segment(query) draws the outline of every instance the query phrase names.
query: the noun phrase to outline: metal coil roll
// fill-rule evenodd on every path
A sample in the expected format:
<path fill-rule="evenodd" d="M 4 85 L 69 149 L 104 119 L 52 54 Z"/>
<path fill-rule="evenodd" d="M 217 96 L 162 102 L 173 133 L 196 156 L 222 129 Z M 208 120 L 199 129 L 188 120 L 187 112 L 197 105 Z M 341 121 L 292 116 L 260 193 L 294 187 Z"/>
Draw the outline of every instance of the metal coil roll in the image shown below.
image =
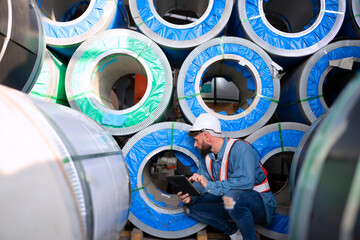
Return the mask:
<path fill-rule="evenodd" d="M 199 45 L 208 41 L 211 39 L 220 35 L 225 27 L 230 17 L 233 5 L 233 0 L 211 0 L 201 1 L 185 0 L 181 1 L 153 0 L 130 0 L 129 3 L 130 12 L 137 28 L 144 34 L 156 42 L 164 51 L 167 55 L 171 64 L 179 68 L 184 60 L 191 50 Z M 166 15 L 171 16 L 171 10 L 193 11 L 196 16 L 186 24 L 172 23 L 164 19 Z"/>
<path fill-rule="evenodd" d="M 360 4 L 358 0 L 347 0 L 346 3 L 346 12 L 344 22 L 339 32 L 339 37 L 342 37 L 354 39 L 359 39 L 360 37 Z"/>
<path fill-rule="evenodd" d="M 344 90 L 338 100 L 330 109 L 327 116 L 320 125 L 313 138 L 308 149 L 302 169 L 299 176 L 292 205 L 290 227 L 290 235 L 289 239 L 313 239 L 322 238 L 327 239 L 331 238 L 342 239 L 359 239 L 359 212 L 360 206 L 359 189 L 360 173 L 359 162 L 360 150 L 359 146 L 360 142 L 360 125 L 357 123 L 360 116 L 360 95 L 358 90 L 360 86 L 360 77 L 358 74 Z"/>
<path fill-rule="evenodd" d="M 163 117 L 170 103 L 173 87 L 172 74 L 170 66 L 165 55 L 162 51 L 155 43 L 145 36 L 137 32 L 124 29 L 115 29 L 105 31 L 86 41 L 78 48 L 72 57 L 68 65 L 66 74 L 65 87 L 69 103 L 71 107 L 81 111 L 95 120 L 103 126 L 107 131 L 113 135 L 121 136 L 133 134 L 158 121 Z M 147 77 L 147 88 L 145 93 L 139 102 L 129 108 L 121 110 L 114 109 L 110 99 L 111 90 L 114 84 L 118 81 L 120 77 L 132 73 L 137 73 Z"/>
<path fill-rule="evenodd" d="M 295 152 L 301 140 L 309 126 L 303 124 L 291 122 L 282 122 L 268 125 L 260 129 L 244 139 L 249 142 L 260 155 L 260 162 L 264 165 L 266 162 L 277 154 L 287 154 Z M 274 193 L 275 198 L 278 203 L 273 220 L 270 226 L 264 227 L 265 226 L 256 225 L 257 232 L 273 239 L 286 239 L 288 234 L 288 230 L 290 206 L 290 200 L 289 179 L 288 177 L 284 184 L 280 190 Z M 276 161 L 280 161 L 282 158 L 272 158 Z M 269 180 L 271 184 L 271 179 L 269 179 Z"/>
<path fill-rule="evenodd" d="M 0 90 L 0 111 L 2 116 L 7 116 L 1 119 L 2 128 L 0 152 L 3 156 L 0 161 L 0 175 L 1 195 L 7 197 L 2 199 L 1 210 L 1 238 L 8 239 L 17 239 L 24 236 L 33 239 L 118 239 L 128 217 L 130 202 L 129 174 L 122 153 L 115 140 L 96 123 L 85 115 L 68 107 L 35 99 L 19 92 L 2 86 Z"/>
<path fill-rule="evenodd" d="M 332 91 L 339 91 L 344 88 L 348 78 L 354 74 L 360 61 L 360 40 L 343 40 L 332 43 L 321 49 L 310 57 L 307 61 L 293 71 L 285 74 L 281 80 L 282 85 L 281 90 L 279 106 L 276 112 L 281 121 L 291 121 L 311 124 L 322 114 L 327 111 L 329 107 L 325 100 L 327 96 L 329 102 L 333 102 L 338 93 L 332 93 Z M 338 74 L 330 75 L 332 69 L 338 71 L 342 69 L 347 70 L 348 77 L 344 76 L 347 74 Z M 334 84 L 333 88 L 328 89 L 328 93 L 324 91 L 325 83 L 329 84 L 331 76 Z"/>
<path fill-rule="evenodd" d="M 185 60 L 180 70 L 177 85 L 177 95 L 179 102 L 180 109 L 185 119 L 191 123 L 195 121 L 196 117 L 205 112 L 212 113 L 220 120 L 223 134 L 230 137 L 241 137 L 249 135 L 263 126 L 271 117 L 275 111 L 279 99 L 280 87 L 277 66 L 266 53 L 261 48 L 249 41 L 244 39 L 233 37 L 221 37 L 206 42 L 194 49 Z M 208 107 L 201 96 L 202 84 L 210 78 L 220 76 L 233 82 L 240 91 L 241 101 L 241 105 L 233 115 L 229 115 L 215 112 L 212 108 Z"/>
<path fill-rule="evenodd" d="M 66 66 L 57 58 L 50 52 L 46 49 L 44 61 L 42 65 L 40 73 L 34 85 L 29 94 L 29 95 L 37 97 L 45 101 L 53 102 L 67 106 L 69 106 L 66 95 L 65 90 L 65 80 Z"/>
<path fill-rule="evenodd" d="M 45 31 L 47 46 L 51 48 L 68 60 L 79 45 L 86 40 L 99 33 L 108 29 L 119 28 L 127 28 L 129 20 L 123 1 L 119 0 L 110 1 L 106 0 L 68 0 L 64 1 L 50 0 L 36 0 L 42 14 L 42 19 Z"/>
<path fill-rule="evenodd" d="M 193 145 L 193 139 L 187 135 L 190 125 L 176 122 L 163 122 L 151 126 L 139 132 L 129 139 L 123 149 L 124 155 L 129 169 L 132 193 L 129 220 L 136 226 L 143 231 L 157 237 L 171 239 L 185 237 L 200 231 L 205 225 L 187 216 L 176 194 L 170 194 L 163 191 L 156 187 L 150 175 L 150 171 L 152 158 L 165 151 L 173 151 L 183 156 L 183 165 L 192 165 L 196 164 L 196 168 L 192 172 L 196 172 L 200 159 L 200 155 L 197 149 Z M 185 159 L 188 164 L 184 163 Z"/>
<path fill-rule="evenodd" d="M 335 37 L 343 23 L 346 5 L 345 0 L 315 0 L 303 2 L 304 1 L 280 1 L 246 0 L 244 1 L 237 1 L 235 13 L 236 13 L 235 22 L 232 27 L 233 35 L 246 37 L 257 44 L 272 56 L 287 60 L 281 61 L 285 64 L 278 63 L 281 65 L 289 64 L 289 60 L 296 59 L 310 55 L 326 45 Z"/>
<path fill-rule="evenodd" d="M 302 138 L 294 154 L 292 161 L 290 173 L 290 193 L 291 197 L 293 197 L 299 175 L 304 163 L 306 154 L 307 154 L 309 146 L 310 145 L 312 140 L 320 125 L 320 124 L 327 115 L 327 113 L 325 113 L 319 117 L 316 121 L 312 123 Z"/>
<path fill-rule="evenodd" d="M 39 74 L 42 63 L 44 58 L 45 46 L 43 27 L 40 15 L 37 8 L 32 1 L 28 0 L 10 1 L 12 0 L 0 0 L 0 68 L 1 72 L 0 79 L 0 84 L 8 86 L 27 93 L 31 90 Z"/>

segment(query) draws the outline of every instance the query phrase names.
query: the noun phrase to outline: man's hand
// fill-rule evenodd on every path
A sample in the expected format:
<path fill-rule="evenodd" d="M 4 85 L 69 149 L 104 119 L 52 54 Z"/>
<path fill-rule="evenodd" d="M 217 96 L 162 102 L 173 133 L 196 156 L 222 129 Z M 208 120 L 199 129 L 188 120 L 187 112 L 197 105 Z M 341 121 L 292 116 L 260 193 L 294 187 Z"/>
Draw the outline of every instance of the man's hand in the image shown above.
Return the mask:
<path fill-rule="evenodd" d="M 207 185 L 207 181 L 208 182 L 206 178 L 203 176 L 196 173 L 194 173 L 189 179 L 189 181 L 193 182 L 197 182 L 201 184 L 201 186 L 205 189 Z"/>
<path fill-rule="evenodd" d="M 178 196 L 180 200 L 181 201 L 185 204 L 189 204 L 191 202 L 191 198 L 188 193 L 184 194 L 181 193 L 183 192 L 178 192 Z"/>

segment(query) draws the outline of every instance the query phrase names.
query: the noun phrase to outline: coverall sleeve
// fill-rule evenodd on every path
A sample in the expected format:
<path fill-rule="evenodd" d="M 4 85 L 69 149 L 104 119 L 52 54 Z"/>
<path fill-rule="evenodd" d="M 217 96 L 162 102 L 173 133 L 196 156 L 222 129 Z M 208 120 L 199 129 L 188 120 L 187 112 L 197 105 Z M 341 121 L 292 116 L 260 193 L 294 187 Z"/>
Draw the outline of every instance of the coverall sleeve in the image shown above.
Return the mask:
<path fill-rule="evenodd" d="M 256 152 L 249 144 L 239 141 L 234 143 L 230 153 L 228 165 L 228 179 L 221 181 L 209 181 L 206 186 L 205 191 L 206 191 L 215 195 L 222 195 L 228 191 L 232 189 L 253 189 L 255 180 L 255 171 L 256 165 L 258 161 L 258 156 Z"/>

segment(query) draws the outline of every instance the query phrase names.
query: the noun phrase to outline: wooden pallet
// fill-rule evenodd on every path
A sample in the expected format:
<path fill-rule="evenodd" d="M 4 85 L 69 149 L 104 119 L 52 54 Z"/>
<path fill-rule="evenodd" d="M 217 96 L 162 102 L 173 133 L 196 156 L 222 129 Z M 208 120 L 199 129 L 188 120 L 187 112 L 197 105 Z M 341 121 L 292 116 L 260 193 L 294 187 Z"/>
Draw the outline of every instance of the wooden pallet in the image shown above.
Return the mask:
<path fill-rule="evenodd" d="M 181 240 L 229 240 L 230 238 L 226 235 L 220 232 L 208 232 L 207 229 L 204 229 L 193 235 L 185 238 L 181 238 Z M 163 238 L 152 237 L 154 236 L 149 236 L 138 228 L 135 227 L 131 230 L 125 230 L 122 232 L 119 240 L 156 240 L 161 239 Z M 262 238 L 258 233 L 257 235 L 259 240 L 263 239 Z"/>

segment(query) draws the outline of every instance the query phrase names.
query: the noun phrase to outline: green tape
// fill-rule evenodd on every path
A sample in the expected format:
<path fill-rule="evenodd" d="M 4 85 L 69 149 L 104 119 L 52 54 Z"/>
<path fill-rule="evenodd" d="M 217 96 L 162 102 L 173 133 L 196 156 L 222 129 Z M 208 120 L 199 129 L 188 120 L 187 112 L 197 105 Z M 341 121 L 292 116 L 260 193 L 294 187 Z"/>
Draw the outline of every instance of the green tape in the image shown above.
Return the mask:
<path fill-rule="evenodd" d="M 100 98 L 110 103 L 111 103 L 111 101 L 104 97 L 103 97 L 94 91 L 92 90 L 91 90 L 84 92 L 80 93 L 68 98 L 68 100 L 71 100 L 76 99 L 89 93 L 92 93 L 96 95 Z"/>
<path fill-rule="evenodd" d="M 144 24 L 150 20 L 158 16 L 158 14 L 154 14 L 154 15 L 145 20 L 146 21 L 141 22 L 138 24 L 136 25 L 139 27 L 143 24 Z"/>
<path fill-rule="evenodd" d="M 64 99 L 58 98 L 54 96 L 48 95 L 41 93 L 36 92 L 34 91 L 29 92 L 32 94 L 30 95 L 35 95 L 40 97 L 43 98 L 49 98 L 54 100 L 55 101 L 67 101 L 67 99 Z"/>
<path fill-rule="evenodd" d="M 265 15 L 257 15 L 259 16 L 255 16 L 250 18 L 240 20 L 240 22 L 243 22 L 253 20 L 259 18 L 260 18 Z"/>
<path fill-rule="evenodd" d="M 190 96 L 184 96 L 177 99 L 179 100 L 183 100 L 184 99 L 191 98 L 201 95 L 201 93 L 196 93 L 198 94 L 188 95 Z"/>
<path fill-rule="evenodd" d="M 143 106 L 139 101 L 139 106 L 140 104 L 141 108 L 145 110 L 145 111 L 150 117 L 153 121 L 156 121 L 156 119 L 152 114 L 149 110 L 148 112 L 148 108 L 147 110 L 145 106 Z"/>
<path fill-rule="evenodd" d="M 141 190 L 146 189 L 144 187 L 140 187 L 140 188 L 133 189 L 132 192 L 140 191 Z"/>
<path fill-rule="evenodd" d="M 320 96 L 315 96 L 310 98 L 304 99 L 297 101 L 292 102 L 285 104 L 280 105 L 277 107 L 282 108 L 283 108 L 293 105 L 303 102 L 309 101 L 315 99 L 319 98 L 323 98 L 323 95 L 318 95 Z"/>
<path fill-rule="evenodd" d="M 280 140 L 281 146 L 281 151 L 284 152 L 284 147 L 283 140 L 282 136 L 281 123 L 278 123 L 279 133 Z"/>
<path fill-rule="evenodd" d="M 170 150 L 173 150 L 173 146 L 174 132 L 174 122 L 172 122 L 171 133 L 171 141 Z"/>
<path fill-rule="evenodd" d="M 278 104 L 279 102 L 279 101 L 265 96 L 260 94 L 257 94 L 255 95 L 265 99 Z"/>
<path fill-rule="evenodd" d="M 153 49 L 151 40 L 147 38 L 143 39 L 137 39 L 137 33 L 123 30 L 126 32 L 130 32 L 125 35 L 120 35 L 120 29 L 119 33 L 109 34 L 103 34 L 103 37 L 85 46 L 77 62 L 72 65 L 72 71 L 70 77 L 71 85 L 73 92 L 69 99 L 74 99 L 82 112 L 89 116 L 91 115 L 93 119 L 102 124 L 103 115 L 104 111 L 100 110 L 97 106 L 91 103 L 90 100 L 84 100 L 89 97 L 91 92 L 103 99 L 103 97 L 94 92 L 93 82 L 94 82 L 94 75 L 85 75 L 84 73 L 89 72 L 89 69 L 93 68 L 95 72 L 100 70 L 103 65 L 119 55 L 113 54 L 109 55 L 101 59 L 95 67 L 93 64 L 101 54 L 114 50 L 127 50 L 133 53 L 134 57 L 141 55 L 142 63 L 150 70 L 152 78 L 148 79 L 149 96 L 141 102 L 142 106 L 140 106 L 127 113 L 127 119 L 124 125 L 120 126 L 105 126 L 111 128 L 125 129 L 144 122 L 148 118 L 153 120 L 157 119 L 158 110 L 155 112 L 159 107 L 164 105 L 163 100 L 169 94 L 165 92 L 167 84 L 173 84 L 165 73 L 168 68 L 164 68 L 163 62 Z M 110 102 L 107 98 L 105 101 Z M 87 96 L 83 95 L 90 94 Z"/>

